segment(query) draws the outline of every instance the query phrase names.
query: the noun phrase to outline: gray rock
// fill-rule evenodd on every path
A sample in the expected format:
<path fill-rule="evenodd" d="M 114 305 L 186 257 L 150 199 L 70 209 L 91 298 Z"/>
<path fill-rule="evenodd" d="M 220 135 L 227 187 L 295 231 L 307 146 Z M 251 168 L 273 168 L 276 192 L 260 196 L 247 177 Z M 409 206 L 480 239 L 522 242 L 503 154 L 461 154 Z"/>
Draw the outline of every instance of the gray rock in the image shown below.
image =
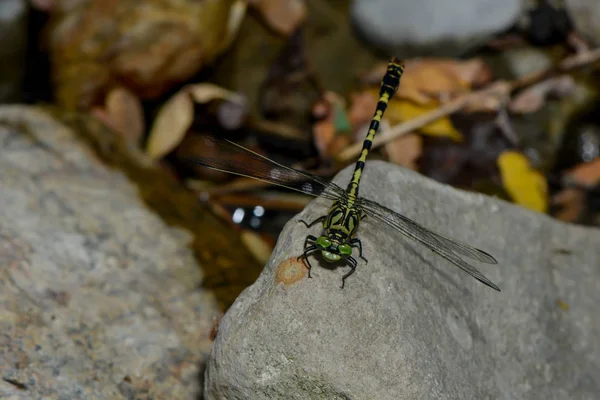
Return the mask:
<path fill-rule="evenodd" d="M 441 233 L 486 250 L 498 259 L 499 265 L 473 264 L 502 289 L 501 293 L 488 288 L 418 244 L 366 217 L 359 230 L 368 264 L 361 262 L 342 290 L 339 286 L 347 267 L 329 268 L 315 255 L 312 279 L 307 279 L 302 265 L 293 259 L 301 253 L 307 230 L 297 219 L 311 220 L 327 211 L 328 201 L 319 198 L 284 228 L 271 259 L 259 279 L 240 296 L 222 319 L 206 372 L 205 399 L 379 399 L 594 399 L 600 391 L 600 317 L 597 310 L 600 300 L 600 236 L 597 230 L 565 224 L 502 201 L 441 185 L 402 168 L 380 162 L 368 162 L 361 193 Z M 338 175 L 337 183 L 345 183 L 350 177 L 350 168 Z M 309 231 L 316 235 L 320 230 L 313 226 Z"/>
<path fill-rule="evenodd" d="M 565 8 L 566 8 L 573 20 L 577 32 L 581 34 L 595 45 L 600 45 L 600 3 L 596 0 L 564 0 Z"/>
<path fill-rule="evenodd" d="M 522 0 L 462 0 L 458 1 L 436 0 L 354 0 L 351 9 L 351 17 L 358 32 L 373 46 L 400 57 L 423 56 L 458 56 L 484 43 L 494 34 L 508 28 L 517 21 L 522 9 Z"/>
<path fill-rule="evenodd" d="M 20 106 L 0 107 L 0 297 L 0 399 L 196 399 L 200 388 L 201 369 L 212 344 L 209 336 L 214 316 L 219 313 L 212 295 L 198 288 L 202 277 L 189 245 L 191 234 L 169 226 L 143 203 L 136 187 L 118 169 L 109 169 L 79 140 L 73 131 L 40 110 Z"/>

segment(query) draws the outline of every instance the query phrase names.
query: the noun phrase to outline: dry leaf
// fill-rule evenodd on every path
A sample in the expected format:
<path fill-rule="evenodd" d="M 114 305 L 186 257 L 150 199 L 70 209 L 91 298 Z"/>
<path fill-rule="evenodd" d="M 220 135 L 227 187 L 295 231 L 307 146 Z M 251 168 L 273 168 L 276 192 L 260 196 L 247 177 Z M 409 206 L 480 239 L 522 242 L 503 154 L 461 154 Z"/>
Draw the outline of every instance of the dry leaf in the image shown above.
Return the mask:
<path fill-rule="evenodd" d="M 218 107 L 217 116 L 221 125 L 227 129 L 233 130 L 239 128 L 245 119 L 248 113 L 248 107 L 247 102 L 244 96 L 211 83 L 188 84 L 185 88 L 192 96 L 197 103 L 203 104 L 215 100 L 224 100 L 225 102 Z"/>
<path fill-rule="evenodd" d="M 586 207 L 586 192 L 581 188 L 577 188 L 567 187 L 553 196 L 552 200 L 552 204 L 561 208 L 554 216 L 558 219 L 568 222 L 576 222 L 584 212 Z M 592 187 L 600 184 L 600 157 L 589 162 L 580 164 L 565 172 L 563 180 L 567 180 L 586 187 Z"/>
<path fill-rule="evenodd" d="M 243 96 L 235 92 L 223 88 L 217 85 L 210 83 L 199 83 L 197 84 L 192 84 L 188 85 L 183 89 L 188 92 L 189 92 L 195 101 L 202 104 L 207 103 L 213 100 L 225 100 L 241 104 L 245 104 L 246 102 Z"/>
<path fill-rule="evenodd" d="M 155 120 L 149 135 L 146 151 L 149 157 L 156 160 L 161 158 L 176 148 L 181 142 L 185 136 L 193 120 L 194 112 L 193 100 L 187 90 L 181 90 L 167 101 L 161 108 Z"/>
<path fill-rule="evenodd" d="M 105 100 L 105 111 L 110 121 L 110 126 L 126 138 L 129 143 L 139 146 L 141 138 L 144 132 L 144 112 L 139 98 L 132 92 L 122 87 L 117 87 L 110 91 Z"/>
<path fill-rule="evenodd" d="M 428 105 L 419 105 L 407 100 L 402 100 L 390 103 L 384 117 L 393 125 L 413 119 L 438 107 L 434 104 Z M 438 137 L 446 137 L 460 143 L 463 139 L 462 134 L 454 127 L 449 117 L 443 117 L 420 128 L 418 132 L 429 136 Z"/>
<path fill-rule="evenodd" d="M 527 158 L 521 153 L 509 150 L 500 154 L 497 161 L 498 166 L 500 170 L 503 185 L 510 197 L 518 204 L 532 210 L 544 213 L 548 210 L 548 195 L 547 182 L 544 176 L 538 171 L 532 168 Z"/>
<path fill-rule="evenodd" d="M 585 205 L 586 197 L 584 191 L 574 188 L 567 188 L 552 196 L 552 205 L 560 207 L 560 210 L 554 213 L 554 217 L 562 221 L 569 222 L 576 222 L 585 210 Z"/>
<path fill-rule="evenodd" d="M 315 123 L 312 128 L 313 132 L 313 141 L 318 153 L 320 158 L 328 158 L 329 153 L 328 151 L 329 147 L 333 142 L 336 136 L 336 131 L 334 123 L 332 119 L 328 118 L 322 120 Z"/>
<path fill-rule="evenodd" d="M 347 116 L 345 114 L 345 101 L 335 93 L 329 92 L 324 95 L 326 100 L 317 102 L 312 108 L 312 114 L 315 116 L 320 116 L 320 120 L 313 125 L 313 140 L 319 154 L 322 159 L 328 159 L 348 145 L 349 140 L 347 136 L 337 134 L 341 131 L 346 131 L 349 129 Z"/>
<path fill-rule="evenodd" d="M 406 67 L 396 97 L 409 100 L 417 104 L 426 105 L 432 103 L 439 104 L 439 99 L 444 97 L 450 98 L 462 93 L 466 93 L 475 85 L 481 85 L 490 81 L 491 73 L 485 62 L 477 58 L 465 61 L 449 59 L 422 58 L 409 60 L 405 62 Z M 387 64 L 375 68 L 366 75 L 367 82 L 376 83 L 387 69 Z"/>
<path fill-rule="evenodd" d="M 514 98 L 509 104 L 509 110 L 514 113 L 518 113 L 522 114 L 534 112 L 538 110 L 544 105 L 547 98 L 552 95 L 562 97 L 567 95 L 573 91 L 575 87 L 574 79 L 571 76 L 566 75 L 547 80 L 528 88 L 516 96 Z"/>
<path fill-rule="evenodd" d="M 302 0 L 251 0 L 250 2 L 259 12 L 269 26 L 278 33 L 283 35 L 288 36 L 295 32 L 301 24 L 305 21 L 307 14 L 306 2 Z"/>
<path fill-rule="evenodd" d="M 348 111 L 348 117 L 352 126 L 359 126 L 369 122 L 373 117 L 377 105 L 378 99 L 377 93 L 370 91 L 365 91 L 361 93 L 351 95 L 351 105 Z"/>
<path fill-rule="evenodd" d="M 248 230 L 243 230 L 240 235 L 240 238 L 246 247 L 259 263 L 266 264 L 271 254 L 273 249 L 271 245 L 264 240 L 260 235 L 252 231 Z"/>
<path fill-rule="evenodd" d="M 390 142 L 385 144 L 385 149 L 388 155 L 389 161 L 394 163 L 414 170 L 418 169 L 417 161 L 422 153 L 423 147 L 423 140 L 421 136 L 413 133 L 403 136 Z"/>
<path fill-rule="evenodd" d="M 217 45 L 217 53 L 221 53 L 227 49 L 236 37 L 242 22 L 243 22 L 247 9 L 247 0 L 236 0 L 231 6 L 228 17 L 226 31 L 221 42 Z"/>
<path fill-rule="evenodd" d="M 594 186 L 600 183 L 600 157 L 599 157 L 589 162 L 583 163 L 576 166 L 567 171 L 565 175 L 572 180 L 582 185 L 587 186 Z"/>

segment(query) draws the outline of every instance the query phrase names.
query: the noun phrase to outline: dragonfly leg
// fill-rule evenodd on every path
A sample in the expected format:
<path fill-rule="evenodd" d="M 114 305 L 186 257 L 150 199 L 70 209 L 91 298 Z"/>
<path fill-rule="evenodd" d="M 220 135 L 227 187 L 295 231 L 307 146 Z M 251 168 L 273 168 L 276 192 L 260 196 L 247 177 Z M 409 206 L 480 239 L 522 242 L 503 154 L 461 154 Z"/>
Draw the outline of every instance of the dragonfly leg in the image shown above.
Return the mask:
<path fill-rule="evenodd" d="M 367 263 L 368 263 L 368 261 L 364 256 L 363 258 L 362 249 L 362 244 L 360 239 L 356 238 L 355 238 L 347 242 L 353 247 L 357 247 L 359 251 L 359 257 Z"/>
<path fill-rule="evenodd" d="M 320 217 L 309 223 L 308 223 L 302 219 L 298 221 L 306 225 L 307 228 L 309 228 L 316 224 L 317 223 L 322 221 L 326 219 L 328 217 L 325 215 Z"/>
<path fill-rule="evenodd" d="M 345 280 L 355 272 L 357 265 L 357 261 L 352 257 L 348 257 L 347 260 L 351 269 L 350 270 L 349 272 L 345 274 L 342 278 L 342 282 L 341 289 L 343 289 L 345 284 Z"/>
<path fill-rule="evenodd" d="M 313 244 L 313 245 L 308 246 L 309 242 L 313 242 L 316 241 L 316 237 L 312 235 L 308 235 L 305 240 L 304 246 L 304 250 L 302 255 L 297 258 L 299 259 L 303 256 L 306 261 L 308 269 L 308 278 L 312 278 L 311 273 L 312 266 L 308 258 L 308 253 L 312 252 L 318 248 L 318 246 Z"/>

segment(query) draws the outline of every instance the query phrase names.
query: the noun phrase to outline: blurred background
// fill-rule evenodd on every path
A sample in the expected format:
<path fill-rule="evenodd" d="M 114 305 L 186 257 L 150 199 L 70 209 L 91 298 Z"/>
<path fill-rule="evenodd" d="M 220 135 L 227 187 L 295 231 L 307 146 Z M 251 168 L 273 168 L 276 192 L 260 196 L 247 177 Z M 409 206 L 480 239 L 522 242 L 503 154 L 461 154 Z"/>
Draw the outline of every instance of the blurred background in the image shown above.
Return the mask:
<path fill-rule="evenodd" d="M 242 265 L 236 274 L 224 277 L 221 266 L 205 261 L 207 286 L 223 288 L 222 302 L 229 303 L 243 288 L 254 281 L 269 256 L 283 225 L 314 198 L 186 163 L 186 158 L 222 156 L 206 135 L 228 138 L 282 163 L 299 167 L 328 179 L 355 160 L 375 108 L 380 80 L 392 55 L 407 61 L 399 90 L 386 113 L 372 159 L 382 159 L 459 188 L 494 196 L 565 222 L 596 226 L 600 223 L 600 110 L 598 101 L 600 46 L 600 3 L 596 0 L 419 0 L 0 0 L 0 102 L 25 103 L 51 110 L 58 118 L 82 114 L 104 127 L 95 145 L 109 158 L 112 150 L 101 143 L 119 140 L 132 152 L 159 164 L 161 169 L 230 228 L 254 257 L 254 266 Z"/>

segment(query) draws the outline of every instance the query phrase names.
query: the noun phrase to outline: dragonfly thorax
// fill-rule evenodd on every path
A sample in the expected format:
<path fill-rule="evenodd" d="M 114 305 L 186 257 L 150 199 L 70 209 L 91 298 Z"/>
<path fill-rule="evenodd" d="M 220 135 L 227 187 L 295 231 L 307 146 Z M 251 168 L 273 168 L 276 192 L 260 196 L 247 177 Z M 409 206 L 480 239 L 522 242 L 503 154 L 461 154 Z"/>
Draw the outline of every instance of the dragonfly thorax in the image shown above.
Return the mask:
<path fill-rule="evenodd" d="M 357 231 L 360 219 L 360 212 L 355 205 L 355 203 L 348 201 L 335 201 L 329 211 L 323 226 L 327 233 L 326 235 L 335 242 L 344 243 L 351 239 Z"/>
<path fill-rule="evenodd" d="M 323 256 L 327 262 L 334 262 L 339 261 L 348 257 L 352 254 L 352 247 L 347 243 L 341 243 L 333 237 L 323 236 L 319 236 L 315 242 L 321 252 Z"/>

